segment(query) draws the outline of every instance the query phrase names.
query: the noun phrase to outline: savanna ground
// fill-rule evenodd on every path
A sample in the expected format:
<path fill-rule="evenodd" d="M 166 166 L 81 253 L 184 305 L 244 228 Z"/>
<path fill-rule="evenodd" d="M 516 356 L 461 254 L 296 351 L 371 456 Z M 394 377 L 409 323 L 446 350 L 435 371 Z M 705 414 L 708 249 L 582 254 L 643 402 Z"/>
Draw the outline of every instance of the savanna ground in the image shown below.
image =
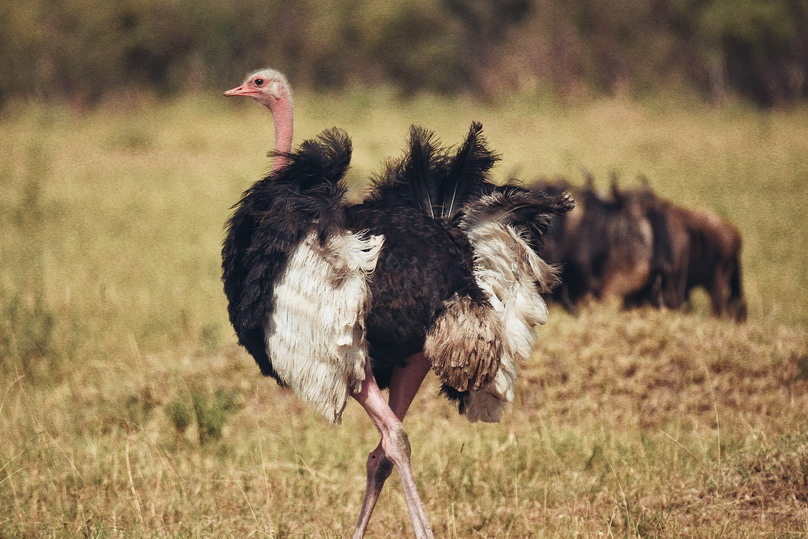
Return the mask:
<path fill-rule="evenodd" d="M 56 107 L 25 104 L 9 107 L 0 117 L 0 250 L 0 536 L 347 536 L 352 530 L 364 487 L 364 459 L 378 437 L 362 410 L 350 403 L 341 427 L 329 426 L 259 372 L 231 334 L 219 278 L 219 252 L 223 224 L 240 192 L 267 169 L 272 123 L 256 104 L 211 96 L 156 103 L 135 99 L 83 114 Z M 492 146 L 504 155 L 496 176 L 566 175 L 579 184 L 586 169 L 606 188 L 610 171 L 619 171 L 627 188 L 643 173 L 661 195 L 688 206 L 714 209 L 738 225 L 744 236 L 743 266 L 750 318 L 743 326 L 708 318 L 703 294 L 691 312 L 619 311 L 612 306 L 592 305 L 575 318 L 554 307 L 533 360 L 523 368 L 517 401 L 499 425 L 469 424 L 437 395 L 437 383 L 430 377 L 407 418 L 415 471 L 437 537 L 506 537 L 596 535 L 793 536 L 808 532 L 808 321 L 805 205 L 808 200 L 808 108 L 766 113 L 731 104 L 719 110 L 683 102 L 632 103 L 618 99 L 562 107 L 526 94 L 494 107 L 444 99 L 417 98 L 402 104 L 386 93 L 350 92 L 334 96 L 297 95 L 298 141 L 334 124 L 348 129 L 356 148 L 349 180 L 355 195 L 383 158 L 399 154 L 410 122 L 434 128 L 445 142 L 458 143 L 472 118 L 483 121 Z M 369 529 L 372 537 L 401 537 L 411 532 L 396 475 L 385 489 Z"/>

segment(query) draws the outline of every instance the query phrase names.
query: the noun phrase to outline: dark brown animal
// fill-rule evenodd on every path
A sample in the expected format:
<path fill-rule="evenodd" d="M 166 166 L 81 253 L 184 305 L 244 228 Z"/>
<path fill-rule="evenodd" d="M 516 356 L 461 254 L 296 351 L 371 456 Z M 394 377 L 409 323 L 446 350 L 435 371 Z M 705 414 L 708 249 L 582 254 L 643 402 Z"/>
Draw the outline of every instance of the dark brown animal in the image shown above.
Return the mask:
<path fill-rule="evenodd" d="M 727 316 L 737 321 L 745 321 L 747 314 L 747 309 L 743 294 L 741 276 L 741 254 L 742 242 L 740 232 L 733 224 L 712 212 L 698 211 L 670 205 L 669 211 L 673 219 L 679 220 L 686 231 L 688 239 L 686 282 L 684 290 L 683 302 L 688 302 L 692 290 L 700 286 L 706 289 L 710 297 L 712 314 L 716 316 Z"/>
<path fill-rule="evenodd" d="M 727 316 L 739 322 L 746 319 L 746 307 L 742 292 L 740 255 L 742 242 L 739 231 L 733 224 L 712 212 L 687 209 L 660 198 L 652 191 L 646 180 L 644 188 L 621 191 L 614 184 L 613 197 L 631 201 L 627 206 L 639 208 L 651 224 L 653 232 L 653 245 L 648 282 L 643 289 L 626 298 L 626 305 L 630 307 L 649 303 L 657 307 L 678 308 L 689 303 L 692 290 L 698 287 L 705 288 L 710 297 L 712 314 L 716 316 Z"/>
<path fill-rule="evenodd" d="M 647 281 L 642 288 L 625 297 L 624 304 L 628 309 L 647 304 L 660 308 L 664 307 L 676 309 L 681 307 L 685 299 L 689 236 L 683 217 L 678 213 L 671 210 L 672 206 L 669 202 L 658 197 L 645 180 L 643 188 L 620 191 L 614 183 L 611 189 L 615 198 L 625 200 L 627 206 L 635 208 L 650 224 L 652 232 L 652 247 Z"/>
<path fill-rule="evenodd" d="M 578 204 L 574 211 L 554 218 L 545 236 L 541 254 L 548 261 L 562 266 L 562 284 L 554 292 L 552 298 L 573 313 L 578 303 L 588 295 L 600 300 L 611 297 L 621 299 L 627 309 L 649 304 L 655 307 L 677 309 L 688 304 L 693 290 L 702 286 L 709 294 L 713 316 L 727 316 L 737 321 L 745 320 L 747 310 L 742 291 L 740 254 L 741 250 L 741 235 L 733 224 L 711 212 L 687 209 L 657 196 L 645 179 L 641 188 L 621 190 L 613 179 L 610 199 L 593 189 L 590 177 L 585 188 L 574 188 L 564 181 L 534 183 L 531 187 L 551 193 L 562 190 L 571 192 Z"/>
<path fill-rule="evenodd" d="M 622 301 L 642 291 L 649 280 L 653 243 L 653 229 L 642 200 L 635 196 L 621 197 L 616 190 L 611 198 L 603 196 L 593 188 L 590 181 L 585 188 L 573 189 L 564 182 L 535 182 L 531 188 L 551 193 L 563 190 L 571 192 L 577 203 L 576 209 L 567 215 L 555 216 L 544 238 L 544 245 L 539 253 L 549 262 L 562 265 L 562 284 L 555 293 L 554 299 L 561 302 L 570 312 L 575 312 L 575 305 L 589 295 L 597 299 L 617 298 Z"/>

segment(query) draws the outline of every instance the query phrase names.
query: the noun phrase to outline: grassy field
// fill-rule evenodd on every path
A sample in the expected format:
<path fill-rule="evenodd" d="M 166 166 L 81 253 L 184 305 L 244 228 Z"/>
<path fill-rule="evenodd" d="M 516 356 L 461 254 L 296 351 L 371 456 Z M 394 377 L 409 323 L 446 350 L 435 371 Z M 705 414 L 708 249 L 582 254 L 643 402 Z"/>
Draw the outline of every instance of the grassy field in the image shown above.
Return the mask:
<path fill-rule="evenodd" d="M 162 103 L 133 99 L 82 115 L 57 107 L 23 104 L 0 113 L 0 434 L 0 536 L 200 536 L 341 537 L 351 533 L 364 487 L 364 458 L 379 440 L 358 406 L 350 405 L 342 426 L 330 427 L 288 393 L 260 376 L 252 360 L 234 343 L 219 279 L 219 253 L 223 223 L 242 190 L 269 168 L 264 154 L 272 142 L 270 117 L 256 105 L 212 96 Z M 604 189 L 613 170 L 630 186 L 644 173 L 661 195 L 688 206 L 714 209 L 738 225 L 744 237 L 744 282 L 750 317 L 744 326 L 708 318 L 703 295 L 692 313 L 641 311 L 623 313 L 608 305 L 591 305 L 577 319 L 554 307 L 533 360 L 523 368 L 517 403 L 499 425 L 469 424 L 441 399 L 431 376 L 407 419 L 416 475 L 437 537 L 506 537 L 594 535 L 793 536 L 808 532 L 808 274 L 804 207 L 808 197 L 808 108 L 764 113 L 733 104 L 719 110 L 680 102 L 634 103 L 618 99 L 564 106 L 526 94 L 495 106 L 423 97 L 401 103 L 390 94 L 357 92 L 336 96 L 297 95 L 298 141 L 334 124 L 348 129 L 356 146 L 349 180 L 355 197 L 383 158 L 400 154 L 409 124 L 428 125 L 449 143 L 458 143 L 472 119 L 483 121 L 491 145 L 503 154 L 497 177 L 565 176 L 580 183 L 583 170 L 591 171 Z M 399 537 L 411 531 L 397 478 L 391 478 L 371 523 L 371 537 Z"/>

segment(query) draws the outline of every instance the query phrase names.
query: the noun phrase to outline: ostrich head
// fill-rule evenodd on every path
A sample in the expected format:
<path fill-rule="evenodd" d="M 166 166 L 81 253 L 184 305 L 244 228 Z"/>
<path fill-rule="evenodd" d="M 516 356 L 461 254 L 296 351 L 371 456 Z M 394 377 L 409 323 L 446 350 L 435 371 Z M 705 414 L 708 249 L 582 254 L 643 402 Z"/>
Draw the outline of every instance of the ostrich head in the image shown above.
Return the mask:
<path fill-rule="evenodd" d="M 264 105 L 271 110 L 275 105 L 284 101 L 291 102 L 291 91 L 286 78 L 283 74 L 275 70 L 267 68 L 259 70 L 247 76 L 242 85 L 225 92 L 224 95 L 229 97 L 234 96 L 241 96 L 252 97 Z"/>
<path fill-rule="evenodd" d="M 276 143 L 274 151 L 269 153 L 276 155 L 273 165 L 273 172 L 286 164 L 287 160 L 286 156 L 291 150 L 293 119 L 291 90 L 285 76 L 276 70 L 265 68 L 249 74 L 241 85 L 225 92 L 225 96 L 240 96 L 251 97 L 266 107 L 273 116 L 275 127 L 275 133 Z"/>

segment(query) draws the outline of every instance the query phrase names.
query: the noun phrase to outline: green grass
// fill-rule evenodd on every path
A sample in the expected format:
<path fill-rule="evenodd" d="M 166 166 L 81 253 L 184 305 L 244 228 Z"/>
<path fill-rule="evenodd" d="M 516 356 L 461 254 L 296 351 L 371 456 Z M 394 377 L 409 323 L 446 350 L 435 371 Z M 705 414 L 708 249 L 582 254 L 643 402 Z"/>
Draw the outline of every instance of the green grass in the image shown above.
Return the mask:
<path fill-rule="evenodd" d="M 251 359 L 234 343 L 219 279 L 219 252 L 223 224 L 240 193 L 269 168 L 265 153 L 272 143 L 269 116 L 255 104 L 201 96 L 168 103 L 131 101 L 83 115 L 53 106 L 21 104 L 0 117 L 0 359 L 0 536 L 346 536 L 352 529 L 362 496 L 365 456 L 378 437 L 359 407 L 350 404 L 342 427 L 329 427 L 288 392 L 261 378 Z M 438 537 L 501 537 L 595 535 L 731 536 L 800 534 L 808 527 L 808 333 L 805 203 L 808 197 L 808 108 L 763 113 L 736 105 L 717 110 L 680 103 L 634 103 L 612 100 L 561 107 L 526 94 L 497 106 L 420 97 L 402 104 L 387 92 L 338 95 L 297 95 L 298 141 L 334 124 L 348 129 L 356 146 L 349 180 L 355 197 L 385 157 L 399 155 L 411 122 L 434 128 L 445 142 L 458 143 L 472 119 L 483 121 L 491 145 L 503 154 L 496 176 L 566 175 L 577 182 L 588 169 L 605 189 L 610 171 L 618 171 L 628 187 L 643 173 L 663 196 L 688 206 L 714 209 L 738 225 L 744 237 L 743 260 L 751 320 L 742 326 L 708 318 L 703 300 L 691 314 L 645 310 L 622 314 L 610 306 L 590 306 L 576 319 L 554 308 L 534 359 L 523 370 L 517 403 L 499 425 L 470 425 L 441 398 L 431 376 L 406 421 L 414 449 L 414 470 Z M 395 475 L 386 489 L 369 529 L 373 537 L 399 537 L 411 531 Z"/>

